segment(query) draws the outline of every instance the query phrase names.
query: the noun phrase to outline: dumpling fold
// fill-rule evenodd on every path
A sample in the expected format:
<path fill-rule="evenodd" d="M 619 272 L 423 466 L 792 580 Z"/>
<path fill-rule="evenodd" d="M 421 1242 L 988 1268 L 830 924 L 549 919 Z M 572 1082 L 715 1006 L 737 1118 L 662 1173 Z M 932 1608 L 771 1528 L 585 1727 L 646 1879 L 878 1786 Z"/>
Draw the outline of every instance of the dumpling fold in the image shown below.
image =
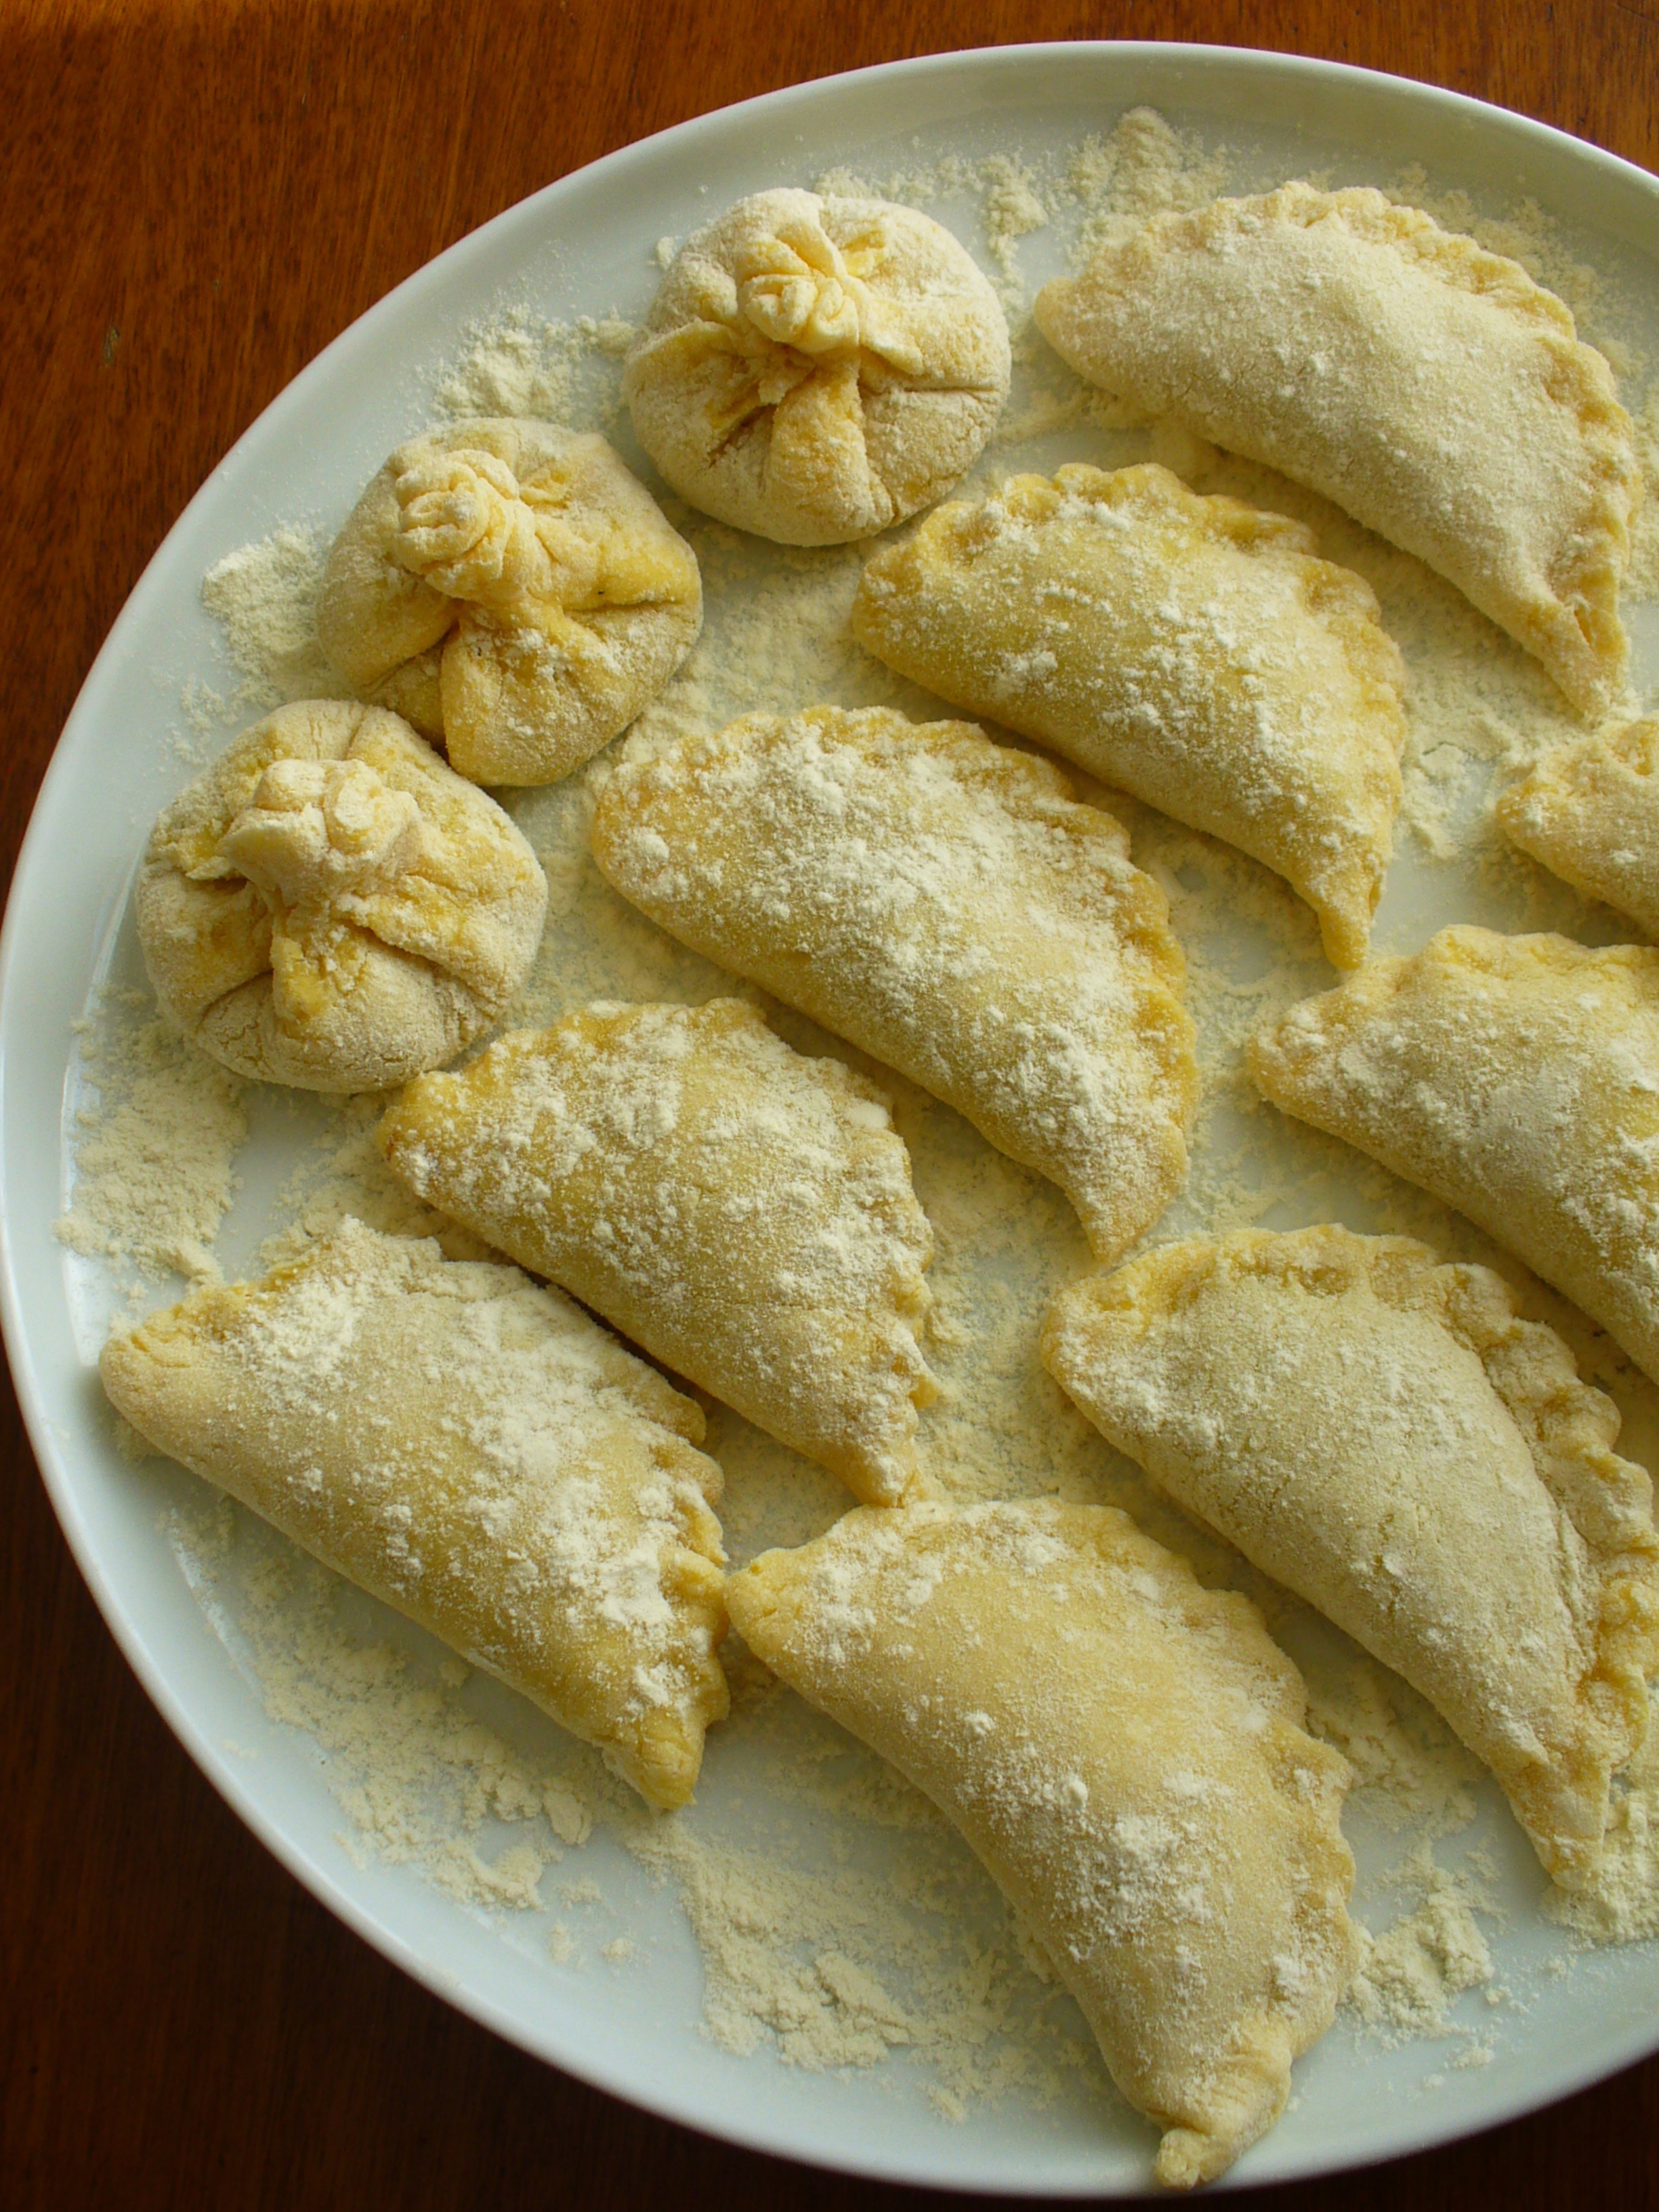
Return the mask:
<path fill-rule="evenodd" d="M 1497 818 L 1512 842 L 1586 896 L 1603 901 L 1634 921 L 1650 938 L 1659 939 L 1659 718 L 1648 717 L 1607 732 L 1596 732 L 1553 750 L 1496 802 Z"/>
<path fill-rule="evenodd" d="M 1045 286 L 1034 310 L 1042 332 L 1077 373 L 1146 416 L 1164 416 L 1312 488 L 1443 575 L 1532 653 L 1582 710 L 1603 712 L 1624 687 L 1630 653 L 1617 603 L 1642 482 L 1632 428 L 1606 359 L 1578 339 L 1571 310 L 1513 262 L 1366 187 L 1325 192 L 1296 181 L 1268 194 L 1162 215 L 1103 251 L 1081 275 Z"/>
<path fill-rule="evenodd" d="M 381 1121 L 379 1143 L 393 1170 L 418 1194 L 538 1273 L 552 1277 L 656 1358 L 843 1478 L 866 1503 L 891 1503 L 916 1480 L 916 1408 L 937 1393 L 916 1341 L 930 1303 L 924 1278 L 932 1233 L 911 1189 L 908 1154 L 880 1091 L 836 1060 L 793 1053 L 749 1004 L 726 998 L 699 1007 L 595 1003 L 547 1030 L 503 1036 L 463 1073 L 410 1085 Z"/>
<path fill-rule="evenodd" d="M 352 1220 L 264 1280 L 201 1291 L 106 1345 L 100 1373 L 112 1403 L 152 1445 L 222 1487 L 326 1564 L 419 1623 L 591 1745 L 653 1806 L 684 1804 L 696 1785 L 706 1728 L 727 1711 L 727 1687 L 716 1653 L 725 1627 L 719 1467 L 699 1450 L 702 1413 L 564 1297 L 507 1266 L 447 1261 L 433 1242 L 387 1237 Z"/>
<path fill-rule="evenodd" d="M 854 636 L 880 659 L 946 700 L 1049 746 L 1093 775 L 1237 847 L 1286 879 L 1316 911 L 1329 957 L 1345 968 L 1361 961 L 1389 860 L 1399 794 L 1404 665 L 1363 580 L 1316 556 L 1316 539 L 1303 526 L 1225 497 L 1200 497 L 1156 464 L 1108 472 L 1071 463 L 1053 477 L 1017 476 L 981 503 L 954 502 L 934 510 L 904 543 L 880 550 L 866 564 L 852 616 Z"/>
<path fill-rule="evenodd" d="M 730 1583 L 731 1619 L 750 1647 L 789 1685 L 891 1762 L 955 1824 L 1018 1911 L 1087 2017 L 1115 2083 L 1162 2131 L 1158 2179 L 1178 2187 L 1215 2179 L 1284 2109 L 1293 2059 L 1326 2032 L 1355 1963 L 1356 1937 L 1346 1911 L 1354 1866 L 1340 1827 L 1347 1763 L 1305 1734 L 1303 1681 L 1243 1597 L 1202 1589 L 1188 1568 L 1113 1509 L 1043 1501 L 951 1509 L 925 1503 L 888 1513 L 860 1509 L 803 1549 L 766 1553 Z"/>
<path fill-rule="evenodd" d="M 599 797 L 590 834 L 598 866 L 617 889 L 682 942 L 764 988 L 955 1107 L 1003 1152 L 1058 1184 L 1078 1209 L 1098 1255 L 1109 1257 L 1156 1219 L 1182 1181 L 1197 1091 L 1191 1024 L 1182 1001 L 1185 968 L 1161 890 L 1129 861 L 1127 836 L 1110 814 L 1078 802 L 1060 771 L 958 722 L 913 726 L 895 711 L 817 707 L 786 719 L 761 714 L 617 767 Z"/>
<path fill-rule="evenodd" d="M 1322 1226 L 1281 1235 L 1252 1232 L 1164 1246 L 1113 1274 L 1091 1276 L 1059 1294 L 1046 1322 L 1042 1354 L 1050 1372 L 1113 1444 L 1142 1464 L 1174 1500 L 1405 1677 L 1492 1771 L 1550 1874 L 1569 1887 L 1591 1877 L 1601 1856 L 1611 1777 L 1639 1748 L 1648 1724 L 1647 1678 L 1659 1663 L 1659 1546 L 1647 1473 L 1614 1453 L 1620 1416 L 1609 1399 L 1579 1382 L 1569 1349 L 1550 1328 L 1520 1319 L 1510 1286 L 1481 1266 L 1443 1264 L 1421 1243 Z"/>
<path fill-rule="evenodd" d="M 1299 1004 L 1247 1045 L 1248 1070 L 1266 1097 L 1285 1111 L 1350 1142 L 1465 1214 L 1602 1326 L 1646 1373 L 1659 1380 L 1659 951 L 1626 946 L 1591 951 L 1556 934 L 1504 935 L 1471 926 L 1442 930 L 1418 956 L 1373 961 L 1336 990 Z"/>
<path fill-rule="evenodd" d="M 782 188 L 748 197 L 691 236 L 673 261 L 626 361 L 623 388 L 637 435 L 667 482 L 694 506 L 730 525 L 787 544 L 822 545 L 867 537 L 929 503 L 966 471 L 984 445 L 1008 392 L 1011 354 L 1006 321 L 990 283 L 952 234 L 928 216 L 901 204 Z"/>
<path fill-rule="evenodd" d="M 162 1010 L 204 1050 L 243 1076 L 334 1094 L 383 1088 L 449 1060 L 500 1017 L 530 970 L 548 901 L 545 878 L 529 843 L 495 800 L 453 772 L 396 715 L 380 709 L 327 700 L 287 706 L 245 732 L 163 811 L 150 838 L 135 899 L 140 945 Z"/>
<path fill-rule="evenodd" d="M 395 709 L 444 750 L 456 771 L 480 784 L 541 785 L 561 780 L 617 736 L 663 688 L 698 636 L 702 620 L 701 580 L 695 555 L 605 441 L 538 420 L 486 417 L 431 431 L 398 447 L 369 483 L 331 550 L 318 602 L 319 634 L 330 661 L 357 696 Z"/>

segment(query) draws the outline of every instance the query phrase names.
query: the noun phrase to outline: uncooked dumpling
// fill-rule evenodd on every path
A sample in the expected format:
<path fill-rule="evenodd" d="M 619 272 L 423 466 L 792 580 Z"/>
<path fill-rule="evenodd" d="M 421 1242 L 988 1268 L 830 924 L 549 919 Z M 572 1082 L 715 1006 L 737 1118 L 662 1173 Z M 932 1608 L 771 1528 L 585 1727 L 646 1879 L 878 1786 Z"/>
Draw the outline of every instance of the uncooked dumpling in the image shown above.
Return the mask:
<path fill-rule="evenodd" d="M 1519 1319 L 1509 1285 L 1481 1266 L 1443 1265 L 1421 1243 L 1324 1226 L 1280 1236 L 1254 1232 L 1164 1246 L 1114 1274 L 1089 1277 L 1055 1298 L 1043 1334 L 1044 1364 L 1111 1443 L 1143 1465 L 1175 1500 L 1407 1678 L 1495 1774 L 1551 1875 L 1571 1887 L 1589 1878 L 1601 1858 L 1610 1776 L 1640 1747 L 1648 1721 L 1647 1674 L 1659 1663 L 1659 1550 L 1646 1472 L 1613 1453 L 1620 1418 L 1609 1399 L 1579 1382 L 1569 1349 L 1552 1330 Z"/>
<path fill-rule="evenodd" d="M 659 1359 L 842 1477 L 867 1503 L 891 1503 L 915 1482 L 916 1407 L 936 1394 L 915 1335 L 930 1304 L 923 1276 L 932 1235 L 911 1188 L 908 1156 L 880 1091 L 835 1060 L 800 1056 L 775 1036 L 753 1006 L 728 998 L 702 1006 L 592 1005 L 548 1030 L 504 1036 L 463 1073 L 412 1084 L 381 1122 L 380 1142 L 394 1170 L 418 1194 L 527 1267 L 557 1281 Z"/>
<path fill-rule="evenodd" d="M 1002 1152 L 1060 1185 L 1078 1209 L 1099 1256 L 1110 1257 L 1153 1222 L 1181 1183 L 1197 1093 L 1192 1026 L 1182 1002 L 1185 966 L 1158 887 L 1129 862 L 1127 837 L 1111 815 L 1076 801 L 1061 772 L 956 721 L 914 726 L 893 710 L 817 707 L 787 719 L 758 714 L 617 768 L 599 799 L 591 831 L 595 858 L 609 881 L 665 928 L 711 959 L 753 980 L 955 1107 Z"/>
<path fill-rule="evenodd" d="M 1047 285 L 1035 304 L 1038 327 L 1078 373 L 1146 415 L 1167 417 L 1311 487 L 1440 573 L 1533 653 L 1582 709 L 1602 711 L 1623 688 L 1630 651 L 1617 610 L 1641 480 L 1631 428 L 1606 360 L 1577 338 L 1571 312 L 1516 264 L 1368 188 L 1323 192 L 1295 182 L 1261 198 L 1218 201 L 1190 214 L 1163 214 L 1100 253 L 1081 276 Z"/>
<path fill-rule="evenodd" d="M 1389 860 L 1401 781 L 1402 659 L 1380 625 L 1376 597 L 1359 577 L 1316 557 L 1316 540 L 1303 526 L 1224 497 L 1200 497 L 1155 464 L 1107 472 L 1073 463 L 1053 479 L 1018 476 L 981 504 L 938 508 L 905 543 L 880 551 L 866 565 L 853 613 L 854 635 L 877 657 L 945 699 L 1049 745 L 1095 776 L 1239 848 L 1285 878 L 1317 913 L 1329 957 L 1345 968 L 1361 961 Z"/>
<path fill-rule="evenodd" d="M 728 1585 L 731 1620 L 752 1650 L 787 1683 L 899 1768 L 959 1829 L 1021 1915 L 1084 2011 L 1122 2094 L 1163 2130 L 1158 2179 L 1178 2186 L 1212 2179 L 1276 2120 L 1287 2099 L 1291 2061 L 1325 2033 L 1355 1963 L 1356 1937 L 1346 1908 L 1354 1868 L 1339 1826 L 1346 1762 L 1304 1732 L 1304 1684 L 1244 1598 L 1201 1588 L 1188 1567 L 1114 1509 L 1044 1502 L 981 1505 L 957 1513 L 926 1503 L 894 1511 L 856 1510 L 804 1549 L 766 1553 Z"/>
<path fill-rule="evenodd" d="M 319 631 L 329 659 L 358 696 L 395 709 L 444 750 L 458 772 L 482 784 L 544 785 L 570 774 L 624 728 L 662 689 L 698 636 L 702 618 L 701 580 L 695 556 L 605 441 L 538 420 L 473 420 L 423 434 L 397 449 L 369 484 L 331 550 L 319 601 Z"/>
<path fill-rule="evenodd" d="M 990 283 L 950 232 L 927 215 L 896 204 L 780 188 L 744 199 L 690 240 L 672 264 L 626 362 L 624 390 L 637 435 L 667 482 L 693 505 L 727 523 L 785 544 L 817 545 L 860 538 L 886 527 L 936 498 L 966 471 L 983 447 L 1008 392 L 1011 356 L 1006 319 Z"/>
<path fill-rule="evenodd" d="M 447 1061 L 500 1018 L 526 975 L 538 943 L 548 890 L 532 848 L 494 799 L 454 773 L 394 714 L 345 702 L 289 705 L 246 732 L 162 812 L 150 839 L 137 894 L 137 933 L 161 1007 L 204 1050 L 243 1076 L 336 1094 L 382 1088 Z"/>
<path fill-rule="evenodd" d="M 702 1413 L 564 1297 L 507 1266 L 446 1261 L 434 1242 L 387 1237 L 352 1221 L 264 1280 L 199 1292 L 106 1344 L 100 1371 L 113 1404 L 154 1446 L 218 1485 L 332 1568 L 410 1616 L 602 1751 L 609 1764 L 655 1806 L 684 1804 L 696 1785 L 706 1727 L 727 1711 L 727 1687 L 715 1652 L 725 1626 L 718 1466 L 699 1450 Z"/>
<path fill-rule="evenodd" d="M 1623 946 L 1592 951 L 1555 934 L 1507 936 L 1468 926 L 1444 929 L 1417 957 L 1374 961 L 1340 988 L 1297 1006 L 1246 1048 L 1249 1072 L 1266 1097 L 1285 1110 L 1355 1145 L 1463 1212 L 1598 1322 L 1650 1375 L 1659 1380 L 1659 951 Z"/>
<path fill-rule="evenodd" d="M 1593 734 L 1548 753 L 1524 780 L 1503 794 L 1496 805 L 1498 820 L 1512 842 L 1582 892 L 1611 905 L 1636 921 L 1650 937 L 1659 938 L 1659 720 L 1648 717 L 1606 734 Z"/>

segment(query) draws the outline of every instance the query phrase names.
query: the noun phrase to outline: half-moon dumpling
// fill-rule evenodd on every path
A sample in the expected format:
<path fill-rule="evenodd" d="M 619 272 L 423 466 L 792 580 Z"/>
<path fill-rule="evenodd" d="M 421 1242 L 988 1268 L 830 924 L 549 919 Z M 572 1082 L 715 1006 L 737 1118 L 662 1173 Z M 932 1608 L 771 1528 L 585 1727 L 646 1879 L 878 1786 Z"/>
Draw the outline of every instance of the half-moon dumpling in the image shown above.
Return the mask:
<path fill-rule="evenodd" d="M 1340 988 L 1298 1005 L 1246 1047 L 1250 1075 L 1274 1105 L 1353 1144 L 1462 1212 L 1601 1324 L 1641 1367 L 1659 1380 L 1659 951 L 1626 946 L 1591 951 L 1556 934 L 1508 936 L 1468 926 L 1441 931 L 1417 957 L 1373 961 Z"/>
<path fill-rule="evenodd" d="M 1346 1762 L 1304 1733 L 1305 1689 L 1246 1599 L 1201 1588 L 1189 1569 L 1114 1509 L 1047 1502 L 855 1511 L 804 1549 L 766 1553 L 729 1583 L 731 1620 L 753 1650 L 792 1686 L 890 1761 L 957 1826 L 1030 1928 L 1094 2030 L 1110 2074 L 1127 2099 L 1163 2130 L 1158 2179 L 1178 2186 L 1215 2179 L 1284 2109 L 1292 2060 L 1326 2032 L 1355 1963 L 1356 1937 L 1346 1910 L 1354 1866 L 1339 1826 Z"/>
<path fill-rule="evenodd" d="M 700 634 L 702 594 L 696 556 L 605 440 L 538 421 L 503 418 L 465 422 L 424 434 L 398 448 L 368 485 L 331 550 L 317 606 L 319 636 L 330 660 L 357 695 L 397 710 L 444 750 L 459 774 L 484 784 L 542 785 L 563 778 L 620 732 L 662 689 Z"/>
<path fill-rule="evenodd" d="M 1370 188 L 1322 192 L 1299 181 L 1259 198 L 1218 201 L 1189 214 L 1164 214 L 1102 252 L 1079 277 L 1049 283 L 1035 303 L 1038 326 L 1066 361 L 1088 380 L 1150 416 L 1166 416 L 1315 489 L 1437 571 L 1540 660 L 1579 708 L 1602 710 L 1622 689 L 1630 653 L 1617 604 L 1641 482 L 1632 431 L 1606 360 L 1577 338 L 1571 312 L 1519 266 Z"/>
<path fill-rule="evenodd" d="M 656 1358 L 843 1478 L 866 1503 L 892 1503 L 915 1480 L 916 1408 L 936 1394 L 915 1339 L 930 1303 L 923 1276 L 932 1234 L 911 1188 L 908 1154 L 880 1091 L 836 1060 L 796 1054 L 747 1003 L 726 999 L 702 1006 L 592 1005 L 546 1031 L 509 1034 L 461 1073 L 411 1084 L 382 1121 L 379 1141 L 392 1169 L 419 1194 L 536 1273 L 553 1278 Z"/>
<path fill-rule="evenodd" d="M 1375 596 L 1361 578 L 1316 557 L 1316 540 L 1304 526 L 1224 497 L 1200 497 L 1156 464 L 1107 472 L 1073 463 L 1053 479 L 1018 476 L 984 502 L 939 507 L 905 543 L 879 551 L 866 567 L 853 614 L 853 634 L 880 659 L 948 701 L 1049 745 L 1090 774 L 1237 847 L 1285 878 L 1316 911 L 1329 957 L 1345 968 L 1361 961 L 1389 856 L 1401 781 L 1402 659 L 1380 625 Z"/>
<path fill-rule="evenodd" d="M 494 799 L 454 773 L 394 714 L 345 702 L 289 705 L 247 731 L 162 812 L 150 839 L 137 892 L 137 928 L 161 1008 L 204 1050 L 242 1076 L 341 1094 L 386 1087 L 449 1060 L 500 1018 L 526 975 L 538 944 L 547 898 L 546 880 L 528 842 Z"/>
<path fill-rule="evenodd" d="M 706 1728 L 727 1711 L 727 1687 L 715 1652 L 725 1627 L 719 1467 L 699 1450 L 702 1413 L 563 1297 L 503 1265 L 446 1261 L 434 1242 L 391 1237 L 353 1220 L 263 1281 L 203 1291 L 106 1345 L 100 1372 L 113 1404 L 151 1443 L 230 1493 L 332 1568 L 400 1610 L 602 1751 L 608 1763 L 655 1806 L 684 1804 L 696 1785 Z"/>
<path fill-rule="evenodd" d="M 814 708 L 787 719 L 758 714 L 616 769 L 598 801 L 591 836 L 598 866 L 619 890 L 684 943 L 774 993 L 951 1104 L 1009 1157 L 1056 1182 L 1075 1206 L 1100 1256 L 1110 1257 L 1155 1220 L 1181 1183 L 1197 1093 L 1192 1026 L 1182 1002 L 1185 968 L 1162 891 L 1129 861 L 1127 836 L 1110 814 L 1076 801 L 1061 772 L 958 722 L 914 726 L 894 710 Z"/>
<path fill-rule="evenodd" d="M 1647 1729 L 1647 1675 L 1659 1662 L 1659 1553 L 1649 1475 L 1613 1451 L 1620 1423 L 1612 1401 L 1579 1382 L 1568 1348 L 1551 1329 L 1520 1320 L 1510 1287 L 1484 1267 L 1443 1264 L 1421 1243 L 1323 1226 L 1279 1236 L 1256 1232 L 1177 1243 L 1060 1292 L 1045 1324 L 1042 1356 L 1050 1372 L 1113 1444 L 1142 1464 L 1175 1500 L 1407 1678 L 1494 1773 L 1550 1873 L 1569 1887 L 1587 1879 L 1601 1857 L 1611 1774 L 1636 1752 Z"/>
<path fill-rule="evenodd" d="M 992 286 L 951 233 L 927 215 L 896 204 L 780 188 L 746 198 L 690 239 L 671 266 L 626 362 L 623 387 L 637 435 L 667 482 L 694 506 L 725 522 L 787 544 L 818 545 L 867 537 L 929 503 L 965 472 L 984 445 L 1009 390 L 1010 349 L 1006 322 Z"/>
<path fill-rule="evenodd" d="M 1659 939 L 1659 719 L 1646 718 L 1606 734 L 1593 734 L 1553 750 L 1497 801 L 1498 818 L 1511 842 L 1582 892 L 1606 902 L 1636 921 L 1647 934 Z"/>

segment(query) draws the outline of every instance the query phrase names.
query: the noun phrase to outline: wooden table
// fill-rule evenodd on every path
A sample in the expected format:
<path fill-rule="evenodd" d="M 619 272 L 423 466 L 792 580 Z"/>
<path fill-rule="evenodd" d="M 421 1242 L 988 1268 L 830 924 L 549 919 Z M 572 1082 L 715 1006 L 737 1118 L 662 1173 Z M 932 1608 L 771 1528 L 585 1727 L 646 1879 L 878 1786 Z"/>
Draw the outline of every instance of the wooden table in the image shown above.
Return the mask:
<path fill-rule="evenodd" d="M 4 584 L 15 593 L 0 771 L 0 852 L 7 877 L 59 727 L 114 616 L 165 532 L 226 447 L 329 338 L 428 257 L 534 188 L 641 135 L 775 86 L 896 57 L 973 45 L 1090 37 L 1195 39 L 1297 51 L 1407 74 L 1510 106 L 1659 169 L 1659 0 L 840 0 L 840 5 L 643 0 L 9 0 L 0 24 L 7 304 L 3 319 Z M 176 1744 L 117 1654 L 62 1543 L 8 1390 L 3 1411 L 4 1600 L 0 1604 L 0 2203 L 22 2208 L 441 2206 L 550 2203 L 632 2212 L 666 2196 L 745 2207 L 896 2204 L 905 2193 L 801 2171 L 685 2134 L 568 2081 L 477 2028 L 415 1986 L 334 1922 L 240 1826 Z M 1287 2206 L 1449 2208 L 1489 2190 L 1512 2209 L 1659 2206 L 1659 2059 L 1547 2112 L 1466 2145 L 1335 2182 L 1271 2192 Z"/>

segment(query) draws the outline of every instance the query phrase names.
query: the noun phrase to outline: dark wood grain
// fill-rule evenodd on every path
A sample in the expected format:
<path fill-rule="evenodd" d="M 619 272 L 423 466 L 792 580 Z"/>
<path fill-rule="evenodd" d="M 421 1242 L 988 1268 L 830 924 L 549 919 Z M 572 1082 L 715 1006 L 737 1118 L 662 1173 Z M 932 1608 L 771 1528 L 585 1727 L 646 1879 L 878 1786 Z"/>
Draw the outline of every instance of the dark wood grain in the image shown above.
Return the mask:
<path fill-rule="evenodd" d="M 1659 168 L 1659 0 L 843 0 L 836 6 L 690 0 L 8 0 L 0 11 L 0 231 L 8 267 L 0 346 L 0 570 L 10 603 L 0 764 L 0 878 L 10 866 L 58 732 L 108 625 L 169 526 L 223 450 L 333 334 L 428 258 L 526 193 L 642 133 L 775 86 L 902 55 L 1027 40 L 1152 36 L 1273 47 L 1395 70 L 1502 102 Z M 240 1828 L 178 1747 L 118 1657 L 64 1549 L 10 1399 L 0 1409 L 4 1540 L 0 1657 L 0 2203 L 24 2209 L 560 2205 L 633 2212 L 665 2198 L 749 2207 L 896 2206 L 907 2193 L 789 2169 L 641 2117 L 521 2056 L 427 1996 L 333 1922 Z M 1659 2207 L 1659 2061 L 1492 2136 L 1373 2172 L 1268 2194 L 1286 2207 L 1364 2212 L 1404 2203 L 1439 2212 L 1487 2194 L 1513 2208 Z"/>

